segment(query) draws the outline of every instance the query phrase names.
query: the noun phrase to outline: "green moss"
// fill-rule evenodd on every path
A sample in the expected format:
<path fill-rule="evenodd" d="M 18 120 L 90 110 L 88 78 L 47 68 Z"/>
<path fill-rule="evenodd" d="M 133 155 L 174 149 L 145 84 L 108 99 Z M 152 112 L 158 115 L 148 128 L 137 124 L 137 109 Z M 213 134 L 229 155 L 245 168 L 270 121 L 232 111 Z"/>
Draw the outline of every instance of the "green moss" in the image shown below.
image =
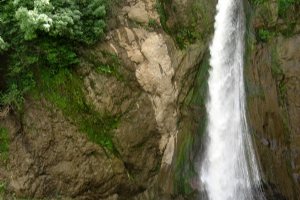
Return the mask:
<path fill-rule="evenodd" d="M 279 32 L 285 37 L 290 37 L 294 35 L 295 33 L 294 31 L 297 24 L 297 22 L 291 21 L 287 23 L 285 28 Z"/>
<path fill-rule="evenodd" d="M 272 35 L 272 33 L 268 30 L 263 28 L 258 30 L 258 35 L 257 37 L 259 41 L 264 42 L 268 42 Z"/>
<path fill-rule="evenodd" d="M 160 21 L 163 28 L 165 32 L 172 36 L 176 43 L 180 49 L 184 49 L 190 44 L 196 43 L 198 41 L 206 41 L 211 33 L 213 29 L 213 21 L 209 18 L 209 13 L 210 8 L 206 2 L 202 1 L 194 1 L 189 7 L 187 11 L 187 22 L 183 24 L 181 21 L 179 24 L 180 19 L 172 19 L 176 21 L 172 26 L 168 26 L 167 22 L 170 17 L 170 12 L 174 12 L 176 16 L 177 8 L 173 6 L 170 0 L 157 0 L 156 7 L 158 13 L 160 17 Z"/>
<path fill-rule="evenodd" d="M 6 183 L 1 181 L 0 182 L 0 199 L 4 196 L 6 189 Z"/>
<path fill-rule="evenodd" d="M 86 133 L 89 139 L 94 142 L 104 147 L 110 151 L 116 154 L 116 150 L 112 141 L 112 131 L 117 127 L 119 119 L 117 116 L 111 116 L 107 114 L 101 114 L 95 111 L 93 107 L 86 102 L 84 94 L 82 88 L 83 82 L 78 75 L 71 71 L 67 69 L 60 69 L 57 73 L 53 74 L 48 69 L 41 69 L 38 74 L 40 75 L 36 90 L 34 92 L 35 96 L 46 99 L 61 110 L 63 111 L 64 115 L 68 117 L 79 127 L 80 131 Z"/>
<path fill-rule="evenodd" d="M 281 35 L 287 37 L 289 37 L 295 34 L 294 31 L 297 24 L 299 20 L 300 14 L 299 15 L 300 1 L 298 0 L 276 0 L 275 2 L 270 0 L 251 0 L 250 3 L 254 8 L 255 16 L 260 23 L 259 28 L 256 32 L 257 40 L 260 42 L 267 42 L 271 38 L 275 36 Z"/>
<path fill-rule="evenodd" d="M 106 29 L 107 14 L 112 10 L 111 5 L 121 1 L 119 0 L 107 0 L 71 1 L 53 0 L 47 3 L 42 1 L 38 4 L 33 1 L 25 0 L 27 1 L 0 1 L 1 12 L 0 13 L 0 50 L 0 54 L 6 58 L 6 62 L 1 61 L 0 69 L 2 82 L 5 82 L 5 87 L 1 87 L 0 96 L 0 104 L 13 106 L 19 109 L 22 108 L 24 97 L 30 89 L 34 88 L 36 81 L 32 76 L 37 67 L 51 67 L 53 71 L 60 70 L 57 68 L 69 68 L 77 64 L 79 59 L 77 53 L 77 49 L 85 45 L 91 45 L 104 38 Z M 100 69 L 108 74 L 114 72 L 109 66 L 104 66 Z M 33 11 L 44 17 L 32 16 L 29 14 Z M 43 26 L 44 22 L 49 25 L 48 29 Z"/>
<path fill-rule="evenodd" d="M 116 54 L 113 54 L 109 52 L 102 51 L 102 54 L 105 60 L 105 62 L 104 63 L 100 63 L 97 65 L 96 66 L 96 70 L 97 72 L 109 75 L 115 76 L 118 80 L 122 80 L 123 78 L 119 70 L 121 66 L 121 62 L 119 58 Z"/>
<path fill-rule="evenodd" d="M 191 100 L 190 104 L 192 105 L 196 105 L 202 107 L 202 108 L 205 113 L 205 106 L 207 94 L 208 84 L 209 71 L 210 67 L 209 60 L 209 53 L 206 53 L 201 64 L 200 64 L 198 73 L 196 79 L 195 85 L 194 86 L 196 90 L 195 89 L 193 93 L 193 97 Z"/>
<path fill-rule="evenodd" d="M 101 51 L 99 52 L 90 52 L 83 55 L 84 59 L 90 63 L 96 71 L 97 73 L 104 74 L 108 76 L 113 76 L 117 78 L 117 79 L 121 81 L 125 79 L 124 78 L 121 73 L 120 71 L 121 67 L 121 61 L 118 55 L 105 51 Z"/>
<path fill-rule="evenodd" d="M 190 150 L 194 143 L 194 139 L 190 133 L 181 133 L 185 135 L 186 136 L 181 139 L 183 139 L 180 143 L 180 148 L 178 153 L 176 157 L 176 161 L 175 168 L 177 169 L 175 175 L 175 181 L 177 192 L 180 194 L 188 195 L 193 192 L 193 190 L 190 185 L 190 180 L 191 178 L 196 176 L 197 174 L 193 165 L 188 163 L 191 163 L 190 156 Z"/>
<path fill-rule="evenodd" d="M 276 81 L 277 91 L 279 95 L 279 100 L 278 98 L 279 104 L 279 105 L 284 106 L 285 106 L 286 98 L 286 89 L 287 91 L 286 84 L 285 75 L 280 65 L 280 64 L 276 47 L 270 47 L 272 48 L 271 53 L 271 69 L 272 75 Z"/>
<path fill-rule="evenodd" d="M 191 26 L 189 27 L 176 27 L 173 31 L 176 42 L 180 49 L 184 49 L 189 44 L 195 43 L 198 38 L 200 38 L 199 34 L 195 29 L 195 27 Z"/>
<path fill-rule="evenodd" d="M 210 65 L 209 64 L 209 54 L 207 53 L 204 57 L 202 63 L 199 64 L 199 69 L 195 79 L 194 85 L 193 87 L 185 99 L 184 106 L 194 111 L 196 116 L 196 122 L 189 119 L 184 119 L 187 121 L 182 121 L 183 127 L 178 137 L 179 144 L 178 145 L 178 152 L 176 153 L 175 166 L 175 188 L 177 193 L 187 197 L 187 199 L 193 198 L 195 191 L 191 187 L 191 181 L 197 174 L 197 169 L 195 166 L 195 161 L 197 158 L 197 153 L 200 149 L 201 141 L 204 137 L 204 135 L 206 124 L 206 112 L 205 105 L 207 94 L 207 82 Z"/>
<path fill-rule="evenodd" d="M 286 26 L 282 27 L 278 26 L 273 26 L 266 28 L 261 28 L 256 30 L 256 38 L 258 42 L 261 42 L 266 43 L 270 41 L 274 38 L 278 36 L 290 37 L 294 35 L 294 30 L 296 26 L 296 22 L 291 21 L 286 23 L 285 22 Z"/>
<path fill-rule="evenodd" d="M 6 165 L 7 161 L 8 161 L 9 151 L 9 137 L 8 130 L 6 128 L 2 127 L 0 127 L 0 164 L 2 164 Z"/>
<path fill-rule="evenodd" d="M 269 32 L 269 30 L 261 29 L 261 36 L 257 36 L 259 35 L 259 31 L 255 31 L 253 27 L 252 26 L 254 18 L 254 13 L 251 12 L 250 5 L 246 4 L 245 15 L 246 13 L 246 22 L 245 43 L 246 41 L 245 48 L 245 52 L 244 56 L 245 64 L 244 74 L 245 84 L 245 89 L 247 97 L 247 106 L 249 106 L 254 99 L 258 98 L 264 100 L 265 96 L 264 91 L 261 85 L 258 85 L 254 83 L 250 76 L 253 65 L 251 59 L 253 55 L 252 55 L 256 48 L 255 44 L 258 39 L 256 38 L 260 37 L 259 41 L 262 42 L 268 42 L 271 38 L 273 36 L 273 32 Z M 261 1 L 262 4 L 266 1 Z"/>
<path fill-rule="evenodd" d="M 156 2 L 155 6 L 156 10 L 159 15 L 160 18 L 160 22 L 162 27 L 166 33 L 170 33 L 170 30 L 167 25 L 167 21 L 169 17 L 169 16 L 164 7 L 164 3 L 169 3 L 169 1 L 157 0 L 156 1 Z"/>
<path fill-rule="evenodd" d="M 148 24 L 148 26 L 149 28 L 154 30 L 159 28 L 160 27 L 156 20 L 154 19 L 149 19 Z"/>
<path fill-rule="evenodd" d="M 287 12 L 291 10 L 291 6 L 292 8 L 297 2 L 299 5 L 300 1 L 296 0 L 277 0 L 278 6 L 278 13 L 279 17 L 285 18 L 287 16 Z"/>

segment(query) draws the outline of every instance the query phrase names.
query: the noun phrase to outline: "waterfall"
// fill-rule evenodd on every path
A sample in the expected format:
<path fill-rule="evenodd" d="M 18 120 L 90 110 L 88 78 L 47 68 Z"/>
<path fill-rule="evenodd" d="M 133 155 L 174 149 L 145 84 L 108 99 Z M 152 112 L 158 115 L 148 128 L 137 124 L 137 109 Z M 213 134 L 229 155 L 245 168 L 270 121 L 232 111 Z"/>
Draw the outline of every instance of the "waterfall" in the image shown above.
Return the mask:
<path fill-rule="evenodd" d="M 208 116 L 206 149 L 200 172 L 200 180 L 209 200 L 251 200 L 264 199 L 260 188 L 260 176 L 250 135 L 247 127 L 245 107 L 245 95 L 243 70 L 245 19 L 243 7 L 243 0 L 219 0 L 217 7 L 217 13 L 215 17 L 215 31 L 210 50 L 211 57 L 210 62 L 211 68 L 209 74 L 208 86 L 209 90 L 209 97 L 206 106 Z"/>

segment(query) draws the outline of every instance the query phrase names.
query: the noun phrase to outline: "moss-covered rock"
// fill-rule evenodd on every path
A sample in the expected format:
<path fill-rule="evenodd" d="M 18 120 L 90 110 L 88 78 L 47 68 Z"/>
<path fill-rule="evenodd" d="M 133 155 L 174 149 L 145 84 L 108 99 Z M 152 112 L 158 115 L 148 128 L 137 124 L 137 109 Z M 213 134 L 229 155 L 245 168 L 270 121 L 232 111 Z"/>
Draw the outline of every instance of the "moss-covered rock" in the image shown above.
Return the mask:
<path fill-rule="evenodd" d="M 250 127 L 256 142 L 258 156 L 260 160 L 265 188 L 268 199 L 297 199 L 299 196 L 299 185 L 298 156 L 299 150 L 296 144 L 298 144 L 299 122 L 294 120 L 299 118 L 300 111 L 296 106 L 299 96 L 297 96 L 299 89 L 299 71 L 297 70 L 299 55 L 299 12 L 292 12 L 299 9 L 299 2 L 295 1 L 250 1 L 251 8 L 247 8 L 248 14 L 248 28 L 247 39 L 248 43 L 246 61 L 246 79 L 248 102 L 248 108 Z"/>
<path fill-rule="evenodd" d="M 172 0 L 164 1 L 158 0 L 158 8 L 161 18 L 161 22 L 166 32 L 170 34 L 174 39 L 179 47 L 180 48 L 184 48 L 193 43 L 200 42 L 204 42 L 210 40 L 210 36 L 213 30 L 213 25 L 215 9 L 216 1 L 214 0 L 210 1 L 202 0 L 189 0 L 185 1 L 177 0 Z"/>

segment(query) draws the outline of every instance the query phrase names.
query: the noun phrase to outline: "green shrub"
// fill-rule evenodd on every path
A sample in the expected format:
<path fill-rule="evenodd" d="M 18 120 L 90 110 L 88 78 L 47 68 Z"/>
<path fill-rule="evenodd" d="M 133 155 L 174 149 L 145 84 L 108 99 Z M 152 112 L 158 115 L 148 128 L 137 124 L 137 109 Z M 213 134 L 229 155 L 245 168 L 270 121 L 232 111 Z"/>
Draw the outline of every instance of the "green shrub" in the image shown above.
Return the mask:
<path fill-rule="evenodd" d="M 78 126 L 80 131 L 86 133 L 90 140 L 98 144 L 115 153 L 116 152 L 111 137 L 111 133 L 118 123 L 118 117 L 99 113 L 95 111 L 93 107 L 86 102 L 82 88 L 83 82 L 73 70 L 79 62 L 79 60 L 77 48 L 86 45 L 91 45 L 104 36 L 105 22 L 107 6 L 111 3 L 107 0 L 33 0 L 17 0 L 13 1 L 0 1 L 0 46 L 2 52 L 7 60 L 7 64 L 0 65 L 1 69 L 4 73 L 6 89 L 0 92 L 0 105 L 8 104 L 12 105 L 18 109 L 22 108 L 24 97 L 27 93 L 33 94 L 37 98 L 45 98 L 51 103 L 58 108 Z M 111 64 L 107 64 L 96 67 L 97 71 L 107 74 L 115 74 L 120 63 L 114 55 L 107 55 Z"/>
<path fill-rule="evenodd" d="M 173 38 L 180 49 L 186 48 L 189 44 L 193 44 L 199 41 L 206 41 L 209 37 L 213 30 L 213 19 L 208 13 L 213 9 L 209 2 L 208 4 L 204 2 L 200 1 L 193 1 L 191 5 L 186 8 L 187 14 L 186 20 L 189 20 L 184 22 L 180 19 L 176 19 L 172 20 L 172 23 L 166 24 L 170 16 L 169 12 L 174 13 L 171 15 L 176 15 L 177 9 L 175 5 L 172 5 L 172 0 L 157 0 L 156 7 L 158 13 L 160 17 L 160 21 L 161 25 L 165 32 L 167 32 Z M 213 3 L 213 7 L 215 6 Z"/>
<path fill-rule="evenodd" d="M 100 73 L 108 75 L 112 75 L 115 76 L 118 80 L 122 80 L 123 78 L 119 71 L 120 65 L 121 67 L 121 62 L 118 56 L 115 54 L 109 53 L 111 52 L 101 51 L 102 55 L 105 61 L 104 63 L 94 63 L 94 67 L 95 67 L 97 72 Z"/>
<path fill-rule="evenodd" d="M 272 35 L 270 31 L 266 29 L 259 29 L 258 32 L 258 40 L 262 42 L 267 42 L 270 38 Z"/>
<path fill-rule="evenodd" d="M 194 29 L 195 28 L 189 27 L 181 27 L 176 30 L 175 41 L 176 39 L 177 44 L 181 49 L 185 48 L 187 44 L 189 44 L 194 43 L 197 39 L 199 35 L 197 33 Z"/>
<path fill-rule="evenodd" d="M 157 23 L 155 19 L 149 19 L 148 23 L 148 27 L 155 29 L 159 28 L 159 24 Z"/>
<path fill-rule="evenodd" d="M 91 45 L 104 36 L 105 22 L 106 12 L 108 4 L 108 0 L 76 0 L 72 1 L 68 0 L 33 0 L 17 0 L 13 1 L 0 1 L 0 53 L 5 54 L 9 61 L 5 65 L 0 65 L 0 71 L 5 71 L 5 83 L 6 89 L 0 92 L 0 104 L 12 104 L 20 109 L 22 103 L 24 94 L 35 87 L 39 72 L 38 68 L 47 68 L 50 74 L 54 74 L 63 68 L 71 68 L 78 63 L 77 47 L 84 45 Z"/>
<path fill-rule="evenodd" d="M 161 25 L 165 32 L 170 33 L 170 31 L 168 27 L 167 26 L 167 21 L 169 17 L 167 12 L 165 10 L 164 5 L 164 1 L 160 0 L 156 0 L 156 4 L 155 7 L 157 11 L 158 15 L 159 13 L 160 21 Z"/>
<path fill-rule="evenodd" d="M 4 194 L 6 190 L 6 183 L 1 181 L 0 182 L 0 199 L 2 199 L 2 197 Z"/>
<path fill-rule="evenodd" d="M 7 91 L 3 94 L 2 93 L 1 98 L 0 100 L 2 104 L 7 105 L 12 105 L 16 106 L 18 110 L 21 110 L 23 103 L 24 97 L 23 99 L 23 94 L 24 90 L 20 90 L 16 84 L 11 84 Z"/>
<path fill-rule="evenodd" d="M 120 72 L 121 65 L 121 61 L 118 56 L 118 55 L 115 54 L 107 51 L 98 51 L 96 55 L 94 52 L 86 52 L 82 54 L 82 57 L 91 64 L 97 73 L 104 74 L 108 76 L 114 76 L 120 81 L 124 80 L 124 78 Z"/>
<path fill-rule="evenodd" d="M 48 0 L 34 0 L 25 4 L 19 1 L 14 1 L 14 6 L 16 10 L 15 17 L 22 32 L 24 32 L 24 36 L 26 40 L 31 40 L 37 37 L 39 33 L 46 33 L 52 36 L 66 37 L 89 44 L 94 43 L 101 35 L 103 37 L 105 25 L 104 18 L 106 14 L 106 2 L 102 0 L 82 1 L 72 1 L 52 0 L 51 2 Z"/>
<path fill-rule="evenodd" d="M 7 43 L 3 40 L 1 36 L 0 37 L 0 52 L 6 50 L 7 46 Z"/>
<path fill-rule="evenodd" d="M 295 4 L 297 0 L 277 0 L 278 2 L 278 15 L 281 17 L 285 17 L 287 13 L 288 9 L 289 11 L 291 7 Z M 298 3 L 300 3 L 299 1 Z"/>

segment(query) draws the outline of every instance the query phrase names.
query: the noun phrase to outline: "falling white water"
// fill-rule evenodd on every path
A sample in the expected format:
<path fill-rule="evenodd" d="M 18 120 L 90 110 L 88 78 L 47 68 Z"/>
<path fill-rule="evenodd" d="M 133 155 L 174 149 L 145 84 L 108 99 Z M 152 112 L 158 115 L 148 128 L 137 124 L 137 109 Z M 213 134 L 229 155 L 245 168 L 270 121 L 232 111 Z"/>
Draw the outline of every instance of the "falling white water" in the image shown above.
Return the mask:
<path fill-rule="evenodd" d="M 210 63 L 211 67 L 208 84 L 209 88 L 209 98 L 206 107 L 208 115 L 208 121 L 207 130 L 208 136 L 206 150 L 200 173 L 201 175 L 200 179 L 209 199 L 210 200 L 255 200 L 264 198 L 257 188 L 260 184 L 260 178 L 252 143 L 247 126 L 245 110 L 245 95 L 243 74 L 244 40 L 244 34 L 245 24 L 244 19 L 243 0 L 219 0 L 217 7 L 217 14 L 215 18 L 215 31 L 212 43 L 210 47 L 211 58 Z"/>

